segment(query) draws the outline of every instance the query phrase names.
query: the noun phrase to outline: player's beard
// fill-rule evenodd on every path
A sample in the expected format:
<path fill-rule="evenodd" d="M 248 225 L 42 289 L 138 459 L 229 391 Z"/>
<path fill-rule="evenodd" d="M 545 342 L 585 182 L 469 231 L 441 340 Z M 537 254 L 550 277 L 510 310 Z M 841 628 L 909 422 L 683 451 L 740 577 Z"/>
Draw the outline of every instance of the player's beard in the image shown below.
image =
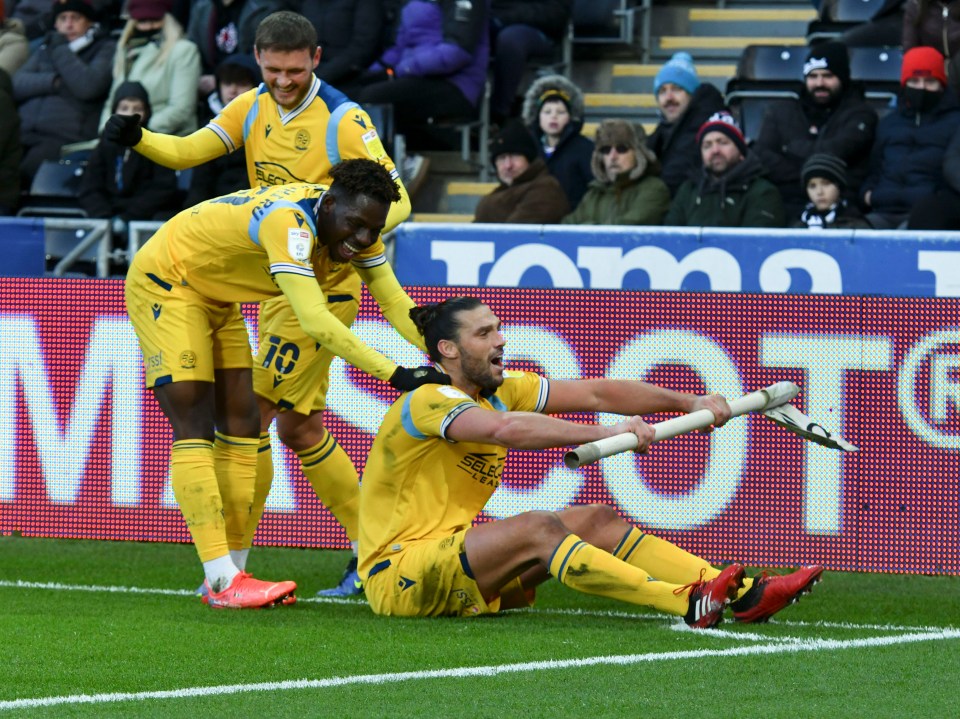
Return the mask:
<path fill-rule="evenodd" d="M 491 362 L 489 356 L 482 358 L 461 354 L 461 371 L 465 379 L 485 391 L 492 391 L 498 389 L 503 382 L 502 374 L 495 376 L 491 368 Z"/>

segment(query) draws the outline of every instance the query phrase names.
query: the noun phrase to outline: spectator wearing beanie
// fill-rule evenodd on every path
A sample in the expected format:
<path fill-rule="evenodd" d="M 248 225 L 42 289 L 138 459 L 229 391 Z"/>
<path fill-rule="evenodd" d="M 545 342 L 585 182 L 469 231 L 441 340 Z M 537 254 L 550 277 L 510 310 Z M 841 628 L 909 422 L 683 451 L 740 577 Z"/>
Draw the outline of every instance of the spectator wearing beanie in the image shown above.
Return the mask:
<path fill-rule="evenodd" d="M 814 153 L 832 154 L 846 162 L 849 181 L 847 199 L 856 200 L 858 187 L 866 176 L 878 118 L 876 113 L 865 100 L 862 84 L 851 82 L 847 47 L 834 41 L 812 46 L 804 65 L 804 85 L 799 99 L 778 100 L 768 106 L 752 149 L 767 172 L 767 178 L 776 185 L 781 194 L 787 216 L 796 217 L 808 200 L 800 181 L 801 166 Z"/>
<path fill-rule="evenodd" d="M 673 196 L 682 183 L 700 169 L 700 158 L 695 139 L 700 126 L 713 114 L 724 108 L 723 96 L 713 85 L 700 83 L 692 58 L 688 53 L 678 52 L 658 71 L 654 81 L 654 92 L 661 116 L 661 120 L 647 141 L 647 146 L 661 162 L 661 177 Z"/>
<path fill-rule="evenodd" d="M 123 81 L 138 81 L 145 87 L 151 99 L 153 110 L 148 126 L 151 131 L 167 134 L 184 135 L 197 129 L 197 96 L 201 65 L 200 55 L 196 45 L 184 37 L 183 29 L 171 13 L 172 0 L 127 0 L 127 11 L 130 17 L 121 34 L 114 59 L 112 97 Z M 110 115 L 110 102 L 104 106 L 100 121 L 101 129 Z"/>
<path fill-rule="evenodd" d="M 935 48 L 945 56 L 947 78 L 954 94 L 960 96 L 960 0 L 941 0 L 937 2 L 930 0 L 908 0 L 905 5 L 902 29 L 901 45 L 904 52 L 919 46 L 927 46 Z"/>
<path fill-rule="evenodd" d="M 922 198 L 935 194 L 947 186 L 943 171 L 943 162 L 948 146 L 960 127 L 960 105 L 952 92 L 946 92 L 946 77 L 943 56 L 932 47 L 916 47 L 905 53 L 901 70 L 901 89 L 897 109 L 880 120 L 871 154 L 869 174 L 860 189 L 864 206 L 868 208 L 866 219 L 876 229 L 893 229 L 904 225 L 914 205 Z"/>
<path fill-rule="evenodd" d="M 667 225 L 690 226 L 747 227 L 784 227 L 783 207 L 779 192 L 773 184 L 763 178 L 764 170 L 754 153 L 748 150 L 744 136 L 733 117 L 727 112 L 719 112 L 709 118 L 700 128 L 696 138 L 701 155 L 702 166 L 698 176 L 685 182 L 678 190 L 665 221 Z"/>
<path fill-rule="evenodd" d="M 482 198 L 476 207 L 475 222 L 494 223 L 522 223 L 555 224 L 569 211 L 567 199 L 558 181 L 549 172 L 534 138 L 520 120 L 515 119 L 508 122 L 491 143 L 491 156 L 500 184 L 488 195 Z"/>
<path fill-rule="evenodd" d="M 182 208 L 175 172 L 151 161 L 127 147 L 102 139 L 91 154 L 79 187 L 79 203 L 90 217 L 112 219 L 117 247 L 127 247 L 125 234 L 128 222 L 136 220 L 166 220 Z M 117 88 L 111 108 L 113 112 L 128 115 L 140 115 L 142 126 L 150 121 L 151 109 L 150 97 L 140 82 L 124 82 Z"/>
<path fill-rule="evenodd" d="M 580 203 L 572 213 L 563 218 L 563 224 L 629 225 L 660 225 L 670 203 L 669 191 L 659 176 L 660 166 L 655 154 L 646 147 L 644 129 L 625 120 L 607 119 L 598 126 L 592 162 L 594 179 Z"/>
<path fill-rule="evenodd" d="M 61 147 L 67 144 L 95 139 L 98 133 L 97 116 L 107 97 L 112 78 L 112 61 L 115 44 L 96 22 L 96 13 L 92 5 L 83 0 L 58 0 L 51 4 L 55 29 L 48 32 L 42 43 L 13 76 L 14 99 L 19 107 L 23 152 L 21 172 L 26 188 L 43 160 L 59 160 Z"/>
<path fill-rule="evenodd" d="M 539 139 L 541 151 L 550 172 L 558 181 L 566 194 L 570 207 L 577 207 L 593 177 L 592 168 L 593 142 L 582 134 L 584 107 L 583 93 L 577 86 L 562 75 L 550 75 L 540 78 L 532 83 L 525 95 L 522 114 L 523 120 L 534 137 Z"/>
<path fill-rule="evenodd" d="M 849 204 L 842 195 L 847 183 L 846 165 L 842 159 L 831 154 L 820 153 L 813 155 L 805 162 L 801 171 L 801 182 L 808 197 L 809 201 L 794 226 L 813 230 L 870 228 L 868 224 L 857 208 Z"/>

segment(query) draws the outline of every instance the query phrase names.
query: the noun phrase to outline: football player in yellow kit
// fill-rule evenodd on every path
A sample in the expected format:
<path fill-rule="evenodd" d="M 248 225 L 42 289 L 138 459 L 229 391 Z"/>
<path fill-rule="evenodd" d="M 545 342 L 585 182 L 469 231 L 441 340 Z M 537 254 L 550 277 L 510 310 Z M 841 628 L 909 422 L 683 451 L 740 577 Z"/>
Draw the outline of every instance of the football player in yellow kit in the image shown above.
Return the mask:
<path fill-rule="evenodd" d="M 257 28 L 254 51 L 263 76 L 263 84 L 235 98 L 210 124 L 185 138 L 149 132 L 119 115 L 109 118 L 103 134 L 170 168 L 186 169 L 245 146 L 248 179 L 252 187 L 301 182 L 330 183 L 330 168 L 342 159 L 372 158 L 387 168 L 400 187 L 400 199 L 391 205 L 384 231 L 390 230 L 409 216 L 410 200 L 367 112 L 313 74 L 321 54 L 313 24 L 297 13 L 282 11 L 266 17 Z M 230 549 L 238 566 L 243 570 L 273 479 L 273 466 L 268 427 L 276 415 L 279 438 L 298 455 L 302 469 L 319 498 L 342 524 L 355 552 L 357 539 L 358 475 L 349 457 L 323 425 L 329 367 L 333 354 L 304 333 L 286 298 L 280 297 L 262 303 L 259 328 L 260 347 L 254 370 L 254 386 L 261 412 L 260 453 L 254 504 L 244 537 Z M 331 312 L 346 326 L 351 326 L 359 309 L 360 281 L 352 264 L 331 258 L 325 266 L 313 268 L 323 279 Z M 353 557 L 339 585 L 322 593 L 342 595 L 361 592 Z M 282 373 L 282 383 L 274 381 Z"/>
<path fill-rule="evenodd" d="M 502 520 L 472 524 L 500 482 L 508 448 L 537 449 L 583 443 L 626 432 L 636 433 L 639 452 L 646 452 L 655 432 L 638 415 L 668 411 L 689 412 L 708 408 L 722 425 L 730 416 L 730 408 L 720 395 L 695 396 L 636 381 L 604 379 L 550 380 L 536 373 L 506 370 L 500 321 L 490 308 L 475 298 L 460 297 L 410 310 L 412 318 L 424 336 L 430 358 L 450 377 L 450 385 L 426 385 L 401 396 L 388 410 L 366 462 L 360 493 L 360 571 L 371 606 L 376 613 L 409 616 L 471 616 L 532 603 L 535 587 L 552 576 L 572 589 L 654 608 L 683 617 L 691 627 L 708 628 L 719 623 L 728 604 L 739 622 L 764 621 L 811 588 L 821 578 L 822 566 L 805 567 L 789 575 L 745 579 L 743 566 L 734 563 L 720 571 L 701 559 L 624 521 L 614 507 L 603 504 L 575 505 L 556 512 L 524 512 Z M 547 414 L 612 412 L 626 416 L 615 426 L 565 421 Z"/>
<path fill-rule="evenodd" d="M 421 343 L 407 313 L 412 306 L 385 260 L 379 234 L 398 191 L 386 168 L 369 160 L 348 160 L 333 168 L 330 188 L 302 183 L 243 191 L 204 202 L 167 221 L 133 259 L 125 286 L 125 302 L 145 359 L 146 380 L 174 431 L 171 464 L 173 490 L 205 570 L 205 600 L 213 607 L 243 608 L 283 603 L 293 597 L 294 582 L 264 583 L 239 568 L 229 548 L 244 536 L 253 499 L 261 421 L 253 391 L 249 342 L 239 303 L 261 301 L 284 294 L 306 334 L 348 362 L 404 391 L 428 381 L 444 380 L 442 374 L 430 368 L 405 369 L 365 345 L 329 311 L 323 278 L 316 278 L 313 268 L 333 260 L 353 263 L 392 325 L 411 342 Z"/>

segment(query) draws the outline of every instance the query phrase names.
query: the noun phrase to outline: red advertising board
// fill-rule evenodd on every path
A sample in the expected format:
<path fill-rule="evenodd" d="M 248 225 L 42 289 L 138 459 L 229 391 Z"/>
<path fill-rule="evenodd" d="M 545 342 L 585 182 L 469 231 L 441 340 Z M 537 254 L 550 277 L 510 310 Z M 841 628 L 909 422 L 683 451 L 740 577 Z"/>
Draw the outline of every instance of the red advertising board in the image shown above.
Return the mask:
<path fill-rule="evenodd" d="M 773 567 L 818 561 L 833 569 L 960 574 L 960 300 L 946 299 L 667 293 L 583 290 L 413 288 L 410 295 L 423 303 L 462 293 L 479 295 L 504 321 L 509 363 L 557 378 L 605 377 L 645 379 L 688 391 L 717 391 L 731 398 L 784 379 L 803 388 L 795 406 L 861 449 L 847 455 L 805 442 L 758 416 L 740 417 L 711 435 L 688 435 L 656 445 L 648 456 L 619 455 L 575 471 L 562 466 L 563 450 L 512 453 L 484 520 L 532 509 L 556 509 L 573 502 L 610 502 L 629 520 L 714 561 L 736 560 Z M 178 541 L 189 539 L 168 486 L 170 432 L 150 393 L 143 389 L 141 357 L 124 311 L 120 281 L 4 279 L 0 281 L 0 425 L 5 447 L 0 456 L 0 532 L 39 536 Z M 293 458 L 274 442 L 276 475 L 258 543 L 311 547 L 345 547 L 343 531 L 314 495 Z M 389 387 L 337 362 L 333 368 L 326 423 L 360 468 L 381 416 L 395 395 Z M 408 366 L 424 359 L 384 323 L 372 301 L 365 297 L 355 331 L 373 346 Z M 249 325 L 255 333 L 255 312 L 249 307 Z"/>

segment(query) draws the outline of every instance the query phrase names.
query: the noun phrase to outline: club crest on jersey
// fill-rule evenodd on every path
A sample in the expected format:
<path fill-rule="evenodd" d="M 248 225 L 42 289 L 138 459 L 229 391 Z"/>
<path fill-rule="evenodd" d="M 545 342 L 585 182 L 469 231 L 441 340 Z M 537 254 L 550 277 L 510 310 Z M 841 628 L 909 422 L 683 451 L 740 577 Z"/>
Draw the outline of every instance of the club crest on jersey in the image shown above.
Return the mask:
<path fill-rule="evenodd" d="M 295 148 L 300 151 L 304 151 L 308 149 L 311 139 L 310 133 L 304 129 L 300 129 L 295 136 Z"/>
<path fill-rule="evenodd" d="M 372 129 L 362 135 L 361 138 L 368 152 L 373 159 L 378 161 L 387 156 L 386 152 L 380 139 L 375 129 Z"/>
<path fill-rule="evenodd" d="M 197 356 L 192 350 L 183 350 L 179 357 L 181 368 L 186 369 L 194 369 L 197 361 Z"/>
<path fill-rule="evenodd" d="M 311 234 L 308 230 L 296 228 L 288 228 L 288 254 L 295 260 L 299 262 L 306 262 L 310 259 L 311 239 Z"/>

